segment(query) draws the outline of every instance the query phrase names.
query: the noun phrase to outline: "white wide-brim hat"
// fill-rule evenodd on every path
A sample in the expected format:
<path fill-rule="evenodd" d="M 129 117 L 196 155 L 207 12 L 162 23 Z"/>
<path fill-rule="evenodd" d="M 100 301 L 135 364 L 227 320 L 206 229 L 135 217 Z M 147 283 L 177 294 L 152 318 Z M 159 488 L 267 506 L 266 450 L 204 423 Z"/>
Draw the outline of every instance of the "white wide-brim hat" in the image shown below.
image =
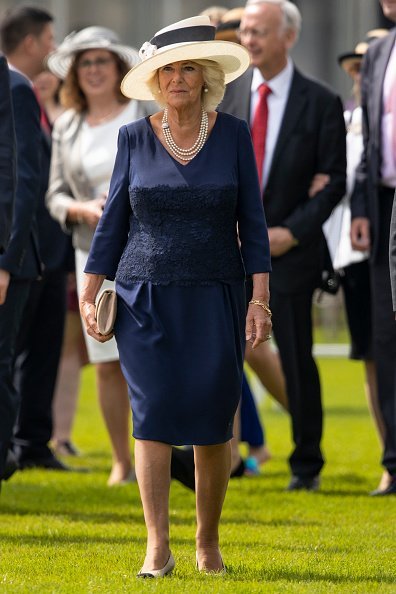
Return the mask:
<path fill-rule="evenodd" d="M 54 52 L 50 53 L 47 59 L 47 65 L 50 71 L 60 78 L 64 79 L 70 68 L 77 53 L 91 49 L 104 49 L 113 53 L 120 57 L 130 68 L 140 61 L 138 51 L 134 48 L 121 44 L 118 35 L 110 29 L 104 27 L 94 26 L 89 26 L 77 32 L 73 32 L 67 36 L 58 48 Z"/>
<path fill-rule="evenodd" d="M 145 42 L 138 53 L 142 61 L 131 69 L 124 78 L 121 84 L 121 91 L 126 97 L 142 100 L 151 100 L 155 99 L 147 83 L 155 72 L 161 67 L 174 62 L 204 59 L 211 60 L 219 64 L 225 74 L 225 84 L 233 81 L 245 72 L 251 63 L 248 51 L 243 47 L 236 43 L 215 40 L 215 27 L 211 25 L 209 17 L 205 16 L 197 16 L 180 21 L 157 32 L 150 42 Z"/>

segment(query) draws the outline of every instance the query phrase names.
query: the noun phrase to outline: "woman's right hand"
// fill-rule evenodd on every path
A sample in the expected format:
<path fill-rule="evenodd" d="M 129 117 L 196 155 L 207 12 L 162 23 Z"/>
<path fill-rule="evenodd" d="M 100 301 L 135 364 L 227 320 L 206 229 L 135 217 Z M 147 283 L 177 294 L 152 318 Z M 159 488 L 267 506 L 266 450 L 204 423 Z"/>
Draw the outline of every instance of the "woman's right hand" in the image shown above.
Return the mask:
<path fill-rule="evenodd" d="M 89 336 L 102 343 L 106 342 L 112 338 L 113 338 L 114 334 L 112 333 L 105 335 L 100 334 L 98 328 L 95 315 L 96 311 L 95 303 L 88 301 L 84 300 L 80 300 L 80 311 L 83 322 L 86 330 Z"/>
<path fill-rule="evenodd" d="M 102 343 L 106 342 L 112 338 L 114 334 L 104 335 L 100 334 L 98 328 L 96 320 L 96 310 L 95 301 L 101 287 L 105 278 L 105 275 L 99 275 L 88 273 L 84 273 L 84 280 L 79 300 L 80 312 L 84 326 L 89 336 Z"/>
<path fill-rule="evenodd" d="M 0 269 L 0 305 L 1 305 L 5 302 L 7 294 L 9 284 L 10 280 L 10 274 L 7 270 Z"/>
<path fill-rule="evenodd" d="M 95 199 L 84 202 L 79 203 L 78 217 L 80 221 L 88 225 L 91 229 L 95 229 L 102 215 L 105 202 L 104 196 L 99 198 Z"/>

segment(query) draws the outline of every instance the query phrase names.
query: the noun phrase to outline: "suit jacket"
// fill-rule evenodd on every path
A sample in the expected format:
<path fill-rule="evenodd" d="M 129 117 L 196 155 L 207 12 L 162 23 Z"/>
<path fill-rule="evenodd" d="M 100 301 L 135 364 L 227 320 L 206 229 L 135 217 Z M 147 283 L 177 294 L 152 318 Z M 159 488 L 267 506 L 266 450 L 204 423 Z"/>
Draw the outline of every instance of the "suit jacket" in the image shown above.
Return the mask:
<path fill-rule="evenodd" d="M 362 115 L 364 149 L 361 162 L 357 170 L 355 186 L 351 198 L 351 204 L 352 218 L 361 217 L 366 217 L 370 219 L 371 227 L 371 256 L 374 261 L 377 254 L 379 230 L 379 216 L 378 187 L 380 183 L 381 161 L 381 132 L 383 85 L 386 69 L 396 38 L 396 29 L 393 29 L 387 36 L 370 44 L 362 64 L 361 81 Z"/>
<path fill-rule="evenodd" d="M 389 251 L 390 257 L 390 270 L 392 293 L 393 309 L 396 313 L 396 199 L 394 199 L 393 206 L 391 223 L 390 232 L 390 247 Z"/>
<path fill-rule="evenodd" d="M 0 54 L 0 254 L 3 253 L 8 243 L 11 227 L 13 209 L 15 194 L 16 181 L 15 174 L 16 159 L 15 150 L 15 136 L 11 97 L 9 83 L 9 75 L 7 63 L 5 57 Z"/>
<path fill-rule="evenodd" d="M 17 185 L 14 211 L 10 241 L 6 252 L 0 255 L 0 268 L 7 270 L 15 277 L 30 279 L 40 276 L 42 269 L 40 256 L 35 215 L 40 195 L 41 179 L 41 140 L 40 109 L 31 85 L 27 78 L 17 72 L 10 70 L 10 78 L 11 92 L 15 122 L 17 157 Z"/>
<path fill-rule="evenodd" d="M 284 293 L 291 293 L 315 287 L 319 284 L 325 246 L 322 225 L 345 192 L 346 170 L 345 127 L 341 100 L 323 85 L 304 76 L 295 68 L 289 94 L 266 186 L 263 193 L 263 199 L 268 228 L 276 226 L 287 227 L 298 241 L 298 245 L 282 256 L 272 258 L 271 286 Z M 250 121 L 250 99 L 253 70 L 249 69 L 244 75 L 229 85 L 219 109 Z M 312 199 L 307 195 L 313 176 L 319 172 L 330 175 L 330 183 Z"/>

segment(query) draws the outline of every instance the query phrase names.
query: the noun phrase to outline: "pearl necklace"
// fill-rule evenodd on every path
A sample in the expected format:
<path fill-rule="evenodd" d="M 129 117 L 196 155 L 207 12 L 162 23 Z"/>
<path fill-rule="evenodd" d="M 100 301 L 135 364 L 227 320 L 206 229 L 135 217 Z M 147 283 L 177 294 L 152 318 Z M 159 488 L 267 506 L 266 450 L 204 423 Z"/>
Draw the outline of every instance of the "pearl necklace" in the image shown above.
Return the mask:
<path fill-rule="evenodd" d="M 177 145 L 174 140 L 171 133 L 168 121 L 168 110 L 167 106 L 164 110 L 162 121 L 162 128 L 166 144 L 170 151 L 179 159 L 185 161 L 191 161 L 203 147 L 206 141 L 208 133 L 208 114 L 202 107 L 202 114 L 199 133 L 196 141 L 193 146 L 187 149 L 182 148 Z"/>

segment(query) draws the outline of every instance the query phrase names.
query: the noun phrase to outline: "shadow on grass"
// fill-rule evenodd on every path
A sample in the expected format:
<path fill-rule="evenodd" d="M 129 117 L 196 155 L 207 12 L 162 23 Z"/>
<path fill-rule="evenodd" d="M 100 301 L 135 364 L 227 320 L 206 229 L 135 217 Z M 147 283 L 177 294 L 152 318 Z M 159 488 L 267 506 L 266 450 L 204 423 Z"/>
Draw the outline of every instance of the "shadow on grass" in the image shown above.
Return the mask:
<path fill-rule="evenodd" d="M 364 489 L 357 489 L 353 490 L 349 489 L 345 490 L 339 489 L 322 489 L 314 496 L 335 497 L 351 498 L 364 497 L 368 497 L 369 491 L 368 489 L 362 490 Z"/>
<path fill-rule="evenodd" d="M 51 517 L 62 518 L 71 522 L 79 522 L 99 524 L 110 523 L 114 524 L 134 522 L 143 523 L 143 513 L 138 513 L 116 514 L 103 512 L 99 513 L 92 512 L 88 513 L 64 509 L 52 508 L 47 505 L 46 510 L 31 505 L 25 508 L 21 507 L 4 507 L 0 509 L 0 515 L 17 516 L 30 516 L 38 518 Z"/>
<path fill-rule="evenodd" d="M 54 535 L 15 534 L 11 535 L 0 535 L 0 543 L 3 547 L 7 545 L 14 546 L 23 546 L 30 547 L 34 545 L 36 547 L 44 547 L 48 548 L 75 545 L 101 544 L 116 545 L 123 545 L 128 546 L 132 544 L 138 544 L 145 548 L 146 542 L 146 538 L 133 536 L 133 534 L 122 537 L 112 537 L 96 535 Z M 193 536 L 190 538 L 179 538 L 181 537 L 172 538 L 172 543 L 194 549 L 195 545 L 195 540 Z"/>
<path fill-rule="evenodd" d="M 282 551 L 290 553 L 294 553 L 299 552 L 299 553 L 316 554 L 348 554 L 352 552 L 354 553 L 363 552 L 367 549 L 363 546 L 356 546 L 354 543 L 352 547 L 342 546 L 325 545 L 321 544 L 319 546 L 313 545 L 296 545 L 294 544 L 290 546 L 276 544 L 272 547 L 274 551 Z"/>
<path fill-rule="evenodd" d="M 327 406 L 326 409 L 326 416 L 330 416 L 345 417 L 349 416 L 352 417 L 361 417 L 365 418 L 369 415 L 367 408 L 363 407 L 345 406 Z"/>
<path fill-rule="evenodd" d="M 246 525 L 248 521 L 256 526 L 275 527 L 303 527 L 301 528 L 308 527 L 320 526 L 322 522 L 291 519 L 285 519 L 259 520 L 254 514 L 250 518 L 245 514 L 239 516 L 231 517 L 226 515 L 222 516 L 221 523 L 222 525 L 233 524 L 239 525 L 237 524 Z"/>
<path fill-rule="evenodd" d="M 45 510 L 37 503 L 29 502 L 29 505 L 24 506 L 3 505 L 0 509 L 0 515 L 16 516 L 21 517 L 25 516 L 44 517 L 52 517 L 61 518 L 70 522 L 79 523 L 79 522 L 90 523 L 98 525 L 110 523 L 114 524 L 137 523 L 143 525 L 143 513 L 140 507 L 136 513 L 130 509 L 125 513 L 113 513 L 89 511 L 91 512 L 80 511 L 74 508 L 73 510 L 59 508 L 59 504 L 47 505 Z M 320 526 L 320 522 L 307 520 L 276 518 L 269 520 L 262 520 L 253 515 L 249 518 L 245 514 L 232 516 L 224 514 L 221 521 L 221 525 L 246 525 L 247 520 L 256 526 L 269 527 L 297 527 L 302 528 Z M 191 508 L 191 513 L 187 518 L 172 514 L 170 520 L 172 525 L 189 527 L 195 524 L 194 510 Z"/>
<path fill-rule="evenodd" d="M 331 476 L 330 476 L 325 479 L 326 488 L 321 488 L 318 495 L 340 497 L 356 497 L 360 496 L 367 497 L 370 490 L 367 481 L 367 477 L 363 475 L 350 472 L 346 472 Z M 335 484 L 333 488 L 328 486 L 331 483 Z M 346 485 L 345 488 L 339 485 Z"/>
<path fill-rule="evenodd" d="M 349 472 L 345 472 L 340 474 L 326 475 L 322 482 L 320 489 L 316 492 L 299 491 L 293 492 L 287 492 L 284 488 L 278 489 L 272 485 L 271 487 L 262 487 L 266 494 L 277 493 L 278 495 L 282 494 L 288 498 L 304 496 L 319 498 L 320 496 L 331 497 L 367 497 L 370 490 L 366 475 Z M 255 488 L 250 491 L 257 493 L 257 482 Z M 263 477 L 259 476 L 254 478 L 254 480 L 259 480 Z M 272 479 L 274 475 L 271 474 L 266 477 Z M 260 483 L 260 490 L 262 486 Z"/>
<path fill-rule="evenodd" d="M 0 510 L 0 519 L 2 515 L 22 517 L 42 518 L 59 518 L 72 523 L 88 523 L 97 525 L 108 524 L 126 524 L 135 523 L 144 525 L 143 513 L 140 508 L 136 513 L 130 510 L 126 513 L 122 513 L 88 512 L 66 509 L 61 509 L 47 505 L 44 511 L 42 507 L 31 505 L 27 506 L 3 506 Z M 195 521 L 193 515 L 189 518 L 185 518 L 171 515 L 171 524 L 174 526 L 182 526 L 189 527 L 194 525 Z"/>
<path fill-rule="evenodd" d="M 325 572 L 320 572 L 277 568 L 272 568 L 269 570 L 264 568 L 256 570 L 240 566 L 234 570 L 232 567 L 227 566 L 227 574 L 236 581 L 244 581 L 247 575 L 256 581 L 275 582 L 282 580 L 299 583 L 328 582 L 335 584 L 350 584 L 371 583 L 396 584 L 395 574 L 384 574 L 378 566 L 378 573 L 367 575 L 362 574 L 358 575 L 343 575 L 339 573 Z"/>

